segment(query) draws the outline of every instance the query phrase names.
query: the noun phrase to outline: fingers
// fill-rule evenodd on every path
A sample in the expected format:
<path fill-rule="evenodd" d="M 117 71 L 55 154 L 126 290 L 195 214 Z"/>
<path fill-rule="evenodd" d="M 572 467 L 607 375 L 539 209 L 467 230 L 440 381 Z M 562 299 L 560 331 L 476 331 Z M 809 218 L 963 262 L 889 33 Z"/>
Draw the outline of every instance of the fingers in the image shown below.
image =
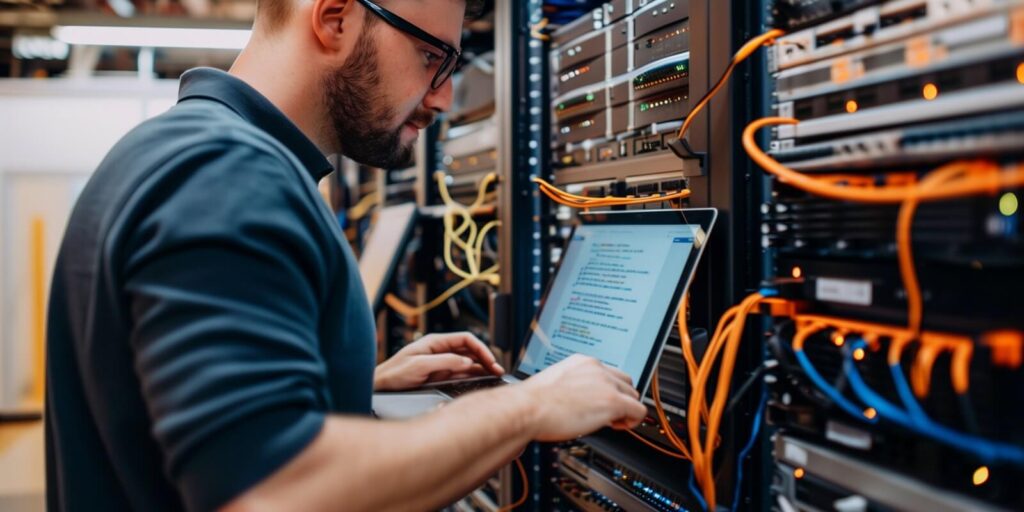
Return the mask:
<path fill-rule="evenodd" d="M 626 420 L 620 419 L 613 421 L 610 425 L 610 427 L 615 430 L 631 430 L 636 427 L 636 425 L 632 425 Z"/>
<path fill-rule="evenodd" d="M 424 375 L 430 375 L 436 378 L 437 375 L 444 373 L 452 374 L 469 371 L 475 363 L 471 358 L 451 353 L 433 354 L 416 356 L 412 366 L 415 372 Z"/>
<path fill-rule="evenodd" d="M 619 392 L 635 400 L 640 399 L 639 394 L 635 388 L 628 381 L 624 382 L 620 379 L 614 376 L 610 376 L 609 380 L 616 388 Z"/>
<path fill-rule="evenodd" d="M 605 366 L 605 367 L 612 376 L 628 385 L 631 388 L 635 387 L 630 376 L 624 372 L 616 368 Z"/>
<path fill-rule="evenodd" d="M 614 389 L 611 401 L 611 413 L 615 419 L 609 424 L 615 428 L 631 429 L 638 425 L 647 415 L 648 411 L 646 406 L 639 401 L 640 395 L 633 385 L 632 380 L 628 375 L 620 370 L 608 366 L 595 360 L 590 360 L 589 364 L 597 364 L 600 368 L 601 373 L 605 380 Z"/>
<path fill-rule="evenodd" d="M 621 416 L 612 422 L 612 426 L 621 426 L 630 429 L 634 428 L 640 424 L 647 415 L 647 407 L 637 400 L 625 397 L 621 397 L 619 404 Z"/>
<path fill-rule="evenodd" d="M 632 429 L 641 423 L 648 413 L 647 407 L 639 401 L 640 397 L 629 376 L 620 370 L 602 365 L 603 372 L 609 384 L 613 386 L 616 392 L 613 401 L 613 413 L 616 418 L 610 424 L 613 428 L 624 429 Z"/>
<path fill-rule="evenodd" d="M 587 358 L 586 362 L 590 364 L 596 364 L 601 368 L 602 372 L 615 387 L 620 392 L 635 399 L 639 399 L 639 394 L 634 387 L 630 376 L 619 369 L 608 366 L 593 358 Z"/>
<path fill-rule="evenodd" d="M 454 353 L 469 357 L 489 371 L 490 374 L 501 375 L 505 373 L 504 369 L 498 364 L 494 355 L 488 347 L 472 333 L 466 332 L 434 334 L 423 339 L 428 340 L 430 351 L 436 354 L 445 353 Z"/>
<path fill-rule="evenodd" d="M 453 380 L 469 378 L 489 376 L 494 374 L 490 371 L 485 369 L 478 364 L 474 364 L 468 371 L 452 373 L 447 378 L 447 380 Z"/>

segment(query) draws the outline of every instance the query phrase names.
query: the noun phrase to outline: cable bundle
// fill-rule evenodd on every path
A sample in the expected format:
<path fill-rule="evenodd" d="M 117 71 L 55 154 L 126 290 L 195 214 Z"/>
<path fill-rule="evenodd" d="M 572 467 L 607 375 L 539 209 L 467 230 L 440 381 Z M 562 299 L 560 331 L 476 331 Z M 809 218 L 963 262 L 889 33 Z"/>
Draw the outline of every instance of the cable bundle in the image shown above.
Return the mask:
<path fill-rule="evenodd" d="M 487 197 L 487 187 L 498 178 L 493 172 L 485 176 L 478 185 L 477 197 L 471 205 L 465 206 L 453 200 L 448 190 L 445 173 L 438 171 L 435 175 L 441 197 L 446 207 L 442 218 L 444 227 L 444 244 L 443 255 L 446 266 L 454 274 L 462 279 L 429 302 L 418 307 L 409 305 L 393 294 L 385 295 L 385 303 L 394 310 L 406 317 L 414 317 L 438 307 L 460 291 L 476 282 L 486 282 L 496 287 L 499 282 L 499 264 L 495 263 L 486 269 L 481 269 L 483 261 L 482 250 L 484 240 L 489 232 L 500 225 L 500 221 L 494 220 L 486 223 L 481 229 L 473 218 L 474 213 L 480 211 Z M 467 268 L 463 268 L 455 264 L 453 257 L 453 245 L 464 253 Z"/>
<path fill-rule="evenodd" d="M 541 192 L 554 202 L 568 207 L 586 209 L 600 207 L 625 206 L 679 200 L 690 196 L 691 192 L 687 189 L 664 193 L 655 194 L 644 197 L 617 197 L 613 196 L 597 197 L 590 197 L 573 194 L 560 189 L 540 178 L 535 177 L 531 180 L 537 184 Z"/>

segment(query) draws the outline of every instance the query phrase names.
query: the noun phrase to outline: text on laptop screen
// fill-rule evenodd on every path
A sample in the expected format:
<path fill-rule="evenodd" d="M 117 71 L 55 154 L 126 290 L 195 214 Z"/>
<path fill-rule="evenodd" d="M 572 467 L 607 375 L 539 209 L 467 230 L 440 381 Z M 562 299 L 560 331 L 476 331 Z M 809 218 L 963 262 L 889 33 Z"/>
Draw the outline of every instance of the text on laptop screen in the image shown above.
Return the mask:
<path fill-rule="evenodd" d="M 658 337 L 659 329 L 667 313 L 700 229 L 697 225 L 584 225 L 575 230 L 530 338 L 518 371 L 531 375 L 575 353 L 591 356 L 630 375 L 634 384 L 639 380 Z"/>

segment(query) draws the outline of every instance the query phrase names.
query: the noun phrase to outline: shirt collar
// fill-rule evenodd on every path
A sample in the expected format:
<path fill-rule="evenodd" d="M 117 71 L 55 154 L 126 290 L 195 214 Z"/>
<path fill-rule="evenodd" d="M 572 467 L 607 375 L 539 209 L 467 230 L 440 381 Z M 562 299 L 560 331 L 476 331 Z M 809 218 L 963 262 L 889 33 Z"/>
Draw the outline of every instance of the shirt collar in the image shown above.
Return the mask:
<path fill-rule="evenodd" d="M 218 102 L 228 107 L 244 119 L 272 136 L 293 152 L 317 182 L 333 170 L 332 165 L 311 140 L 289 119 L 263 95 L 242 80 L 223 71 L 211 68 L 194 68 L 181 75 L 178 103 L 195 98 L 200 98 Z"/>

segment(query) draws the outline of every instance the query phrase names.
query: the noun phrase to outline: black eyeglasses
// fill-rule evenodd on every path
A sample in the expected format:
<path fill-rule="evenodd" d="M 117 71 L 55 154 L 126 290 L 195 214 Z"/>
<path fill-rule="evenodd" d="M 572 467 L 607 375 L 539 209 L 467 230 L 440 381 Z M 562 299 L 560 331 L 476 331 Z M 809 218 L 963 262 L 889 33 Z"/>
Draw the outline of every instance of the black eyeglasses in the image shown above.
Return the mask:
<path fill-rule="evenodd" d="M 393 27 L 399 30 L 443 51 L 445 55 L 441 64 L 431 82 L 431 87 L 436 90 L 443 85 L 456 69 L 461 53 L 460 51 L 395 14 L 368 0 L 358 0 L 361 4 Z"/>

